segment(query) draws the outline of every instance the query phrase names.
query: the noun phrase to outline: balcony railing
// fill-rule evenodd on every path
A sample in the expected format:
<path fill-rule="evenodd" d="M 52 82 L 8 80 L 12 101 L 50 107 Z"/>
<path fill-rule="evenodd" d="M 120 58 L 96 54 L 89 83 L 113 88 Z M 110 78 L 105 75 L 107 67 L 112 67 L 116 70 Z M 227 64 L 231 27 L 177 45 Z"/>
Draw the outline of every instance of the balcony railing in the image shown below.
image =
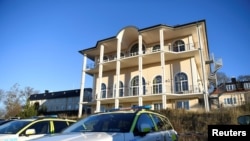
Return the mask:
<path fill-rule="evenodd" d="M 96 67 L 96 64 L 94 63 L 89 63 L 86 65 L 86 69 L 89 69 L 87 70 L 92 69 Z"/>
<path fill-rule="evenodd" d="M 185 47 L 181 49 L 180 48 L 180 47 L 181 46 L 175 47 L 171 45 L 164 46 L 164 50 L 163 51 L 166 52 L 174 52 L 172 53 L 180 52 L 178 53 L 189 51 L 195 50 L 195 47 L 197 43 L 189 43 L 191 44 L 186 44 L 182 46 L 181 47 Z M 140 54 L 137 52 L 132 52 L 126 51 L 128 52 L 122 53 L 121 58 L 125 58 L 137 56 Z M 104 58 L 103 62 L 109 62 L 117 60 L 116 54 L 111 54 L 113 55 L 105 56 L 105 60 Z M 146 55 L 158 52 L 162 51 L 161 50 L 158 48 L 154 50 L 152 49 L 148 49 L 145 51 L 143 51 L 143 55 Z M 96 66 L 94 62 L 88 64 L 86 69 L 94 69 L 95 67 Z M 99 60 L 101 59 L 98 59 L 97 63 L 99 63 Z"/>
<path fill-rule="evenodd" d="M 200 87 L 194 85 L 190 85 L 187 90 L 180 90 L 182 89 L 176 90 L 173 86 L 169 86 L 169 85 L 165 87 L 166 89 L 166 94 L 194 94 L 201 93 L 202 91 Z M 119 91 L 119 96 L 117 97 L 127 97 L 138 96 L 139 94 L 139 88 L 138 86 L 134 86 L 132 87 L 128 87 L 120 88 Z M 162 85 L 161 85 L 157 84 L 159 85 L 149 86 L 143 86 L 142 91 L 143 95 L 159 95 L 164 94 L 163 92 Z M 113 89 L 105 89 L 101 91 L 101 99 L 114 98 L 115 98 L 115 90 Z"/>

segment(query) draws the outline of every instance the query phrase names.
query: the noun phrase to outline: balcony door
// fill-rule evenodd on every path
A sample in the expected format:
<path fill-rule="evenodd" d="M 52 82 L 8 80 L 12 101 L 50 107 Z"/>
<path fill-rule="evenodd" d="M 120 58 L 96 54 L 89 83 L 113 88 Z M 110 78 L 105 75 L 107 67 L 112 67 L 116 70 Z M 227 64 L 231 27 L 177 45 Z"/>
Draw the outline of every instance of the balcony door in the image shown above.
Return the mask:
<path fill-rule="evenodd" d="M 139 95 L 139 76 L 138 75 L 136 76 L 131 80 L 130 89 L 130 95 L 133 96 Z M 144 96 L 146 91 L 145 84 L 145 80 L 142 76 L 143 93 Z"/>
<path fill-rule="evenodd" d="M 188 91 L 188 79 L 186 74 L 182 72 L 178 73 L 177 73 L 175 77 L 175 92 L 178 93 L 182 94 L 183 93 Z"/>

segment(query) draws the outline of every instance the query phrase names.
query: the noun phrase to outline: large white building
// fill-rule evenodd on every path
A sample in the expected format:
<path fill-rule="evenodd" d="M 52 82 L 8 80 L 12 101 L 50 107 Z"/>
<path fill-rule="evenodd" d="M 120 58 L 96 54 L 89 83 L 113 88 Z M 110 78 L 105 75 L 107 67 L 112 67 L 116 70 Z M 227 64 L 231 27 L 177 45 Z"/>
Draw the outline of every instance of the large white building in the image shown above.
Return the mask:
<path fill-rule="evenodd" d="M 30 103 L 34 105 L 35 105 L 36 108 L 44 114 L 58 114 L 62 113 L 63 114 L 76 115 L 78 114 L 79 106 L 79 101 L 92 101 L 92 89 L 90 88 L 85 88 L 84 91 L 85 96 L 80 100 L 80 89 L 65 90 L 61 91 L 51 92 L 49 90 L 45 90 L 45 92 L 43 93 L 36 94 L 32 94 L 29 98 Z M 89 112 L 90 114 L 91 110 L 88 106 L 86 106 L 81 110 L 86 113 Z"/>
<path fill-rule="evenodd" d="M 172 26 L 161 24 L 141 29 L 134 26 L 127 26 L 120 30 L 115 36 L 97 41 L 95 46 L 79 51 L 83 56 L 82 80 L 80 97 L 85 96 L 84 89 L 86 75 L 93 76 L 93 86 L 92 101 L 80 101 L 79 108 L 79 116 L 82 116 L 82 105 L 90 105 L 95 112 L 97 112 L 112 108 L 125 107 L 136 105 L 152 105 L 154 109 L 179 108 L 183 108 L 191 110 L 203 109 L 210 111 L 208 100 L 208 88 L 210 81 L 210 77 L 214 74 L 211 68 L 211 64 L 216 62 L 211 60 L 209 51 L 206 24 L 206 20 L 201 20 L 180 25 Z"/>

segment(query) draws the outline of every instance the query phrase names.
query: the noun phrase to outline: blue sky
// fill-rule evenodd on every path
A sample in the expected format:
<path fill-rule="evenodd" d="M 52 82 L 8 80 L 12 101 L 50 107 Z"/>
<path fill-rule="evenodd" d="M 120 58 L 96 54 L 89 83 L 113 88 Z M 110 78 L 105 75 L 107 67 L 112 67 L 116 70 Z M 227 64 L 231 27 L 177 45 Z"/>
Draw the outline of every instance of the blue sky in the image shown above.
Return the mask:
<path fill-rule="evenodd" d="M 250 41 L 250 0 L 187 0 L 146 0 L 0 0 L 0 89 L 7 91 L 17 82 L 21 88 L 29 86 L 42 93 L 44 90 L 57 91 L 76 89 L 80 88 L 83 57 L 78 51 L 84 49 L 95 46 L 97 41 L 114 36 L 123 28 L 129 25 L 137 26 L 139 29 L 159 24 L 174 25 L 187 23 L 205 19 L 207 26 L 207 31 L 210 53 L 214 53 L 216 58 L 222 58 L 223 62 L 223 66 L 220 71 L 229 76 L 250 75 L 250 44 L 247 42 Z M 92 79 L 87 75 L 88 80 L 84 87 L 92 87 Z"/>

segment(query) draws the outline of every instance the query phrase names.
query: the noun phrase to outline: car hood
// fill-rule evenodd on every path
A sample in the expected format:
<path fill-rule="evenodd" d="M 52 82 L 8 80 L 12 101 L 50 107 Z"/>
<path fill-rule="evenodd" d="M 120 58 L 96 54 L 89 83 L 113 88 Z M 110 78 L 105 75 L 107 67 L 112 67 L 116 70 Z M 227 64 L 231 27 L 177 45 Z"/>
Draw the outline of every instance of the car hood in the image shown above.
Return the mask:
<path fill-rule="evenodd" d="M 18 136 L 14 134 L 0 134 L 0 141 L 11 140 L 9 141 L 14 140 L 12 141 L 17 140 Z"/>
<path fill-rule="evenodd" d="M 36 141 L 69 141 L 113 141 L 114 139 L 116 140 L 120 140 L 120 141 L 124 140 L 124 133 L 112 133 L 94 132 L 84 132 L 82 133 L 70 133 L 58 134 L 50 135 L 37 139 L 33 140 Z"/>

